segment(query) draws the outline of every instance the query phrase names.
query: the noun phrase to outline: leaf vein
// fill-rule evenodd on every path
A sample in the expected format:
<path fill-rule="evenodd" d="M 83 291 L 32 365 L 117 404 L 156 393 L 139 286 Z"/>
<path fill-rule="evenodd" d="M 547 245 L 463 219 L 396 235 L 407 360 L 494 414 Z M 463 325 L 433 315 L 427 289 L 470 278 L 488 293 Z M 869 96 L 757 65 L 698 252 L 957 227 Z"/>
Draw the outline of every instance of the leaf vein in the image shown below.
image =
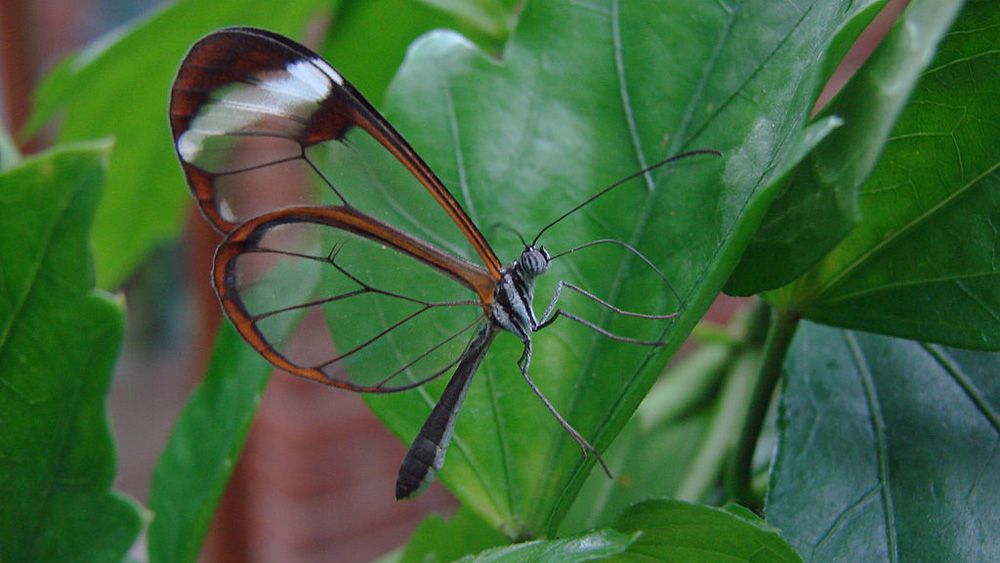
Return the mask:
<path fill-rule="evenodd" d="M 460 190 L 463 197 L 465 210 L 474 223 L 478 223 L 476 211 L 469 187 L 465 163 L 461 143 L 461 135 L 450 86 L 446 81 L 442 88 L 444 96 L 443 97 L 448 117 L 448 122 L 454 149 L 454 155 Z"/>
<path fill-rule="evenodd" d="M 871 286 L 852 292 L 841 294 L 832 299 L 826 301 L 827 304 L 836 304 L 884 291 L 918 286 L 926 284 L 936 283 L 953 282 L 964 279 L 973 279 L 1000 275 L 1000 272 L 992 271 L 987 272 L 979 272 L 964 274 L 956 276 L 941 277 L 937 278 L 931 277 L 905 281 L 897 281 L 875 286 Z"/>
<path fill-rule="evenodd" d="M 981 174 L 962 185 L 922 213 L 916 215 L 910 220 L 862 253 L 852 262 L 848 263 L 841 271 L 830 278 L 826 283 L 819 287 L 815 295 L 819 298 L 838 286 L 847 276 L 875 257 L 901 237 L 909 233 L 956 200 L 970 189 L 977 185 L 979 181 L 997 170 L 1000 163 L 995 163 Z"/>
<path fill-rule="evenodd" d="M 883 506 L 883 513 L 886 528 L 885 532 L 888 550 L 889 560 L 894 562 L 898 560 L 898 540 L 896 533 L 894 502 L 892 495 L 891 478 L 889 467 L 889 457 L 886 430 L 886 423 L 883 417 L 872 372 L 858 341 L 853 331 L 845 331 L 844 335 L 856 367 L 871 417 L 872 429 L 875 440 L 875 447 L 878 464 L 878 480 Z"/>
<path fill-rule="evenodd" d="M 920 342 L 920 345 L 933 359 L 959 386 L 970 400 L 975 404 L 977 409 L 984 417 L 993 429 L 996 434 L 1000 435 L 1000 413 L 993 409 L 981 390 L 976 386 L 961 366 L 957 364 L 944 348 L 938 345 Z"/>
<path fill-rule="evenodd" d="M 845 509 L 840 512 L 831 524 L 820 537 L 811 550 L 812 555 L 811 559 L 817 561 L 822 559 L 817 552 L 821 551 L 823 547 L 833 540 L 835 534 L 847 524 L 850 517 L 862 510 L 873 500 L 879 497 L 880 487 L 877 485 L 872 487 L 859 498 L 853 502 Z"/>
<path fill-rule="evenodd" d="M 970 62 L 979 58 L 992 55 L 1000 54 L 1000 50 L 996 49 L 985 50 L 974 55 L 951 60 L 936 67 L 929 69 L 923 73 L 921 77 L 929 76 L 937 72 L 958 64 Z"/>

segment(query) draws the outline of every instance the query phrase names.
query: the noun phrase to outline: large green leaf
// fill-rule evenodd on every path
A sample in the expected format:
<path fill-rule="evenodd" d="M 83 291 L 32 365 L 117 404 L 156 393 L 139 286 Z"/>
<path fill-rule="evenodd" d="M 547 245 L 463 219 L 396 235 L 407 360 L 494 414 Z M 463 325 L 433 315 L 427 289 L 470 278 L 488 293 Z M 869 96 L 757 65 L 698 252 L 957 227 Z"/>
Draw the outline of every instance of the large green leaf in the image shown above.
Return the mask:
<path fill-rule="evenodd" d="M 740 507 L 734 507 L 730 510 L 675 501 L 658 500 L 640 503 L 632 507 L 614 524 L 614 528 L 623 532 L 642 532 L 624 555 L 616 557 L 615 561 L 661 561 L 675 563 L 693 563 L 723 561 L 800 562 L 801 558 L 781 536 L 778 530 L 769 526 L 747 510 Z"/>
<path fill-rule="evenodd" d="M 541 242 L 555 251 L 614 234 L 632 242 L 664 271 L 686 304 L 680 319 L 664 334 L 616 319 L 611 327 L 633 327 L 642 337 L 664 337 L 670 344 L 664 353 L 611 342 L 564 320 L 537 336 L 532 370 L 541 388 L 576 428 L 603 450 L 626 423 L 665 362 L 719 291 L 776 191 L 771 188 L 835 123 L 828 120 L 804 132 L 825 47 L 843 19 L 849 17 L 848 2 L 743 3 L 735 7 L 717 3 L 640 3 L 606 0 L 584 3 L 529 2 L 501 61 L 483 56 L 455 34 L 435 33 L 414 45 L 387 98 L 390 117 L 464 203 L 472 218 L 484 228 L 498 222 L 530 236 L 564 210 L 617 179 L 681 150 L 707 147 L 722 150 L 725 161 L 702 156 L 644 176 L 547 232 Z M 495 342 L 468 396 L 442 477 L 461 500 L 514 538 L 553 533 L 587 476 L 593 460 L 584 458 L 520 379 L 514 364 L 521 350 L 517 340 L 503 333 Z M 592 250 L 575 254 L 562 272 L 600 296 L 630 310 L 657 311 L 678 307 L 667 289 L 624 253 Z M 416 392 L 370 398 L 370 403 L 393 430 L 409 441 L 417 431 L 443 381 Z M 513 259 L 521 248 L 512 235 L 490 237 L 501 259 Z M 539 299 L 549 299 L 557 272 L 538 289 Z"/>
<path fill-rule="evenodd" d="M 995 530 L 1000 529 L 1000 458 L 996 454 L 1000 440 L 1000 355 L 967 351 L 802 323 L 785 365 L 785 383 L 780 402 L 780 441 L 772 473 L 766 512 L 768 522 L 778 527 L 807 560 L 822 562 L 876 560 L 919 561 L 994 561 L 1000 559 L 1000 543 L 995 541 Z"/>
<path fill-rule="evenodd" d="M 969 2 L 946 35 L 894 127 L 875 170 L 860 192 L 859 208 L 864 220 L 828 255 L 797 282 L 768 296 L 778 307 L 795 309 L 813 320 L 880 333 L 975 348 L 1000 350 L 1000 265 L 995 247 L 1000 193 L 1000 109 L 994 100 L 1000 61 L 990 29 L 1000 23 L 1000 7 L 994 2 Z M 931 54 L 927 47 L 949 19 L 942 2 L 911 3 L 903 21 L 845 96 L 858 98 L 858 106 L 906 84 L 892 77 L 898 61 Z"/>
<path fill-rule="evenodd" d="M 727 294 L 750 295 L 788 283 L 817 261 L 848 233 L 857 219 L 856 191 L 872 169 L 898 113 L 910 93 L 910 88 L 894 88 L 857 95 L 854 91 L 865 87 L 866 83 L 859 78 L 822 113 L 827 116 L 837 116 L 847 120 L 847 124 L 826 138 L 818 148 L 789 174 L 783 183 L 781 195 L 775 201 L 726 286 Z M 835 37 L 825 64 L 828 69 L 838 62 L 886 2 L 855 3 L 853 17 L 845 20 Z M 899 82 L 912 87 L 920 70 L 929 62 L 927 54 L 934 49 L 931 43 L 923 50 L 905 49 L 893 58 L 889 70 L 897 73 Z M 940 29 L 948 28 L 945 21 Z"/>
<path fill-rule="evenodd" d="M 94 290 L 88 236 L 103 180 L 108 144 L 63 149 L 37 156 L 0 175 L 0 289 L 0 420 L 0 499 L 0 561 L 121 561 L 142 527 L 140 515 L 133 502 L 109 490 L 115 473 L 115 453 L 105 408 L 105 397 L 122 339 L 123 319 L 120 303 Z"/>
<path fill-rule="evenodd" d="M 872 172 L 906 103 L 936 51 L 938 44 L 961 8 L 962 2 L 928 2 L 912 4 L 863 69 L 823 113 L 840 116 L 846 123 L 790 175 L 787 186 L 773 206 L 726 288 L 729 293 L 747 295 L 788 284 L 812 267 L 851 231 L 855 223 L 863 222 L 862 228 L 868 228 L 868 221 L 883 216 L 882 210 L 868 207 L 863 196 L 859 207 L 859 189 Z M 927 166 L 949 165 L 946 153 L 930 152 L 921 156 Z M 973 81 L 956 74 L 954 87 L 963 91 L 975 91 Z M 883 3 L 875 3 L 860 12 L 856 20 L 867 23 L 871 15 Z M 855 22 L 851 23 L 840 36 L 857 37 Z M 943 109 L 922 108 L 924 115 L 944 114 Z M 880 167 L 893 164 L 883 160 Z"/>
<path fill-rule="evenodd" d="M 60 110 L 66 111 L 59 132 L 59 140 L 86 139 L 113 135 L 117 143 L 110 162 L 107 191 L 97 212 L 93 234 L 97 284 L 102 287 L 117 287 L 155 245 L 177 236 L 190 200 L 172 146 L 166 115 L 170 86 L 184 53 L 199 36 L 224 25 L 263 25 L 280 32 L 301 34 L 308 18 L 328 2 L 319 0 L 293 2 L 276 11 L 274 3 L 260 0 L 223 0 L 215 2 L 179 1 L 137 25 L 114 32 L 86 50 L 63 62 L 49 75 L 37 93 L 37 106 L 28 130 L 34 130 Z"/>
<path fill-rule="evenodd" d="M 663 561 L 676 562 L 741 561 L 796 562 L 801 560 L 792 547 L 782 538 L 777 529 L 770 527 L 750 512 L 739 507 L 724 509 L 671 500 L 651 500 L 631 506 L 608 527 L 554 540 L 529 542 L 493 549 L 460 560 L 464 562 L 507 561 L 564 561 L 568 562 L 598 560 L 627 561 Z"/>

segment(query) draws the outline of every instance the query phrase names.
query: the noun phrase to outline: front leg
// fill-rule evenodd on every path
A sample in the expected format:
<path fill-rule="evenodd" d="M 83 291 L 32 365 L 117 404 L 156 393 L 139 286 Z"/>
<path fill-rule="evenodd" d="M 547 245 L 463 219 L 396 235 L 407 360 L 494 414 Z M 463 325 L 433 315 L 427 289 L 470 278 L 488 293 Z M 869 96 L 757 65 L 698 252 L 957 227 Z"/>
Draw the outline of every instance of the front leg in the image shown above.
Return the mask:
<path fill-rule="evenodd" d="M 558 314 L 558 310 L 553 317 L 553 310 L 560 297 L 562 289 L 566 284 L 564 280 L 559 280 L 555 290 L 553 296 L 545 310 L 539 323 L 535 330 L 539 330 L 552 322 Z"/>
<path fill-rule="evenodd" d="M 663 315 L 657 314 L 640 313 L 621 309 L 602 299 L 582 288 L 564 280 L 560 280 L 557 285 L 553 297 L 542 316 L 542 320 L 538 324 L 539 329 L 551 323 L 554 319 L 549 316 L 553 317 L 561 313 L 557 309 L 553 315 L 553 310 L 559 298 L 564 287 L 568 288 L 580 294 L 603 307 L 615 313 L 625 316 L 654 320 L 665 320 L 672 319 L 678 316 L 678 312 Z"/>
<path fill-rule="evenodd" d="M 574 285 L 561 279 L 557 284 L 554 294 L 541 319 L 534 330 L 540 330 L 548 326 L 561 316 L 571 319 L 605 336 L 614 340 L 633 344 L 651 346 L 663 346 L 667 342 L 641 340 L 614 334 L 585 319 L 555 307 L 564 287 L 574 290 L 602 306 L 616 313 L 627 316 L 655 320 L 665 320 L 675 318 L 679 313 L 673 313 L 665 315 L 657 315 L 632 312 L 621 309 Z"/>
<path fill-rule="evenodd" d="M 540 399 L 545 407 L 556 419 L 560 425 L 574 440 L 582 450 L 584 457 L 592 453 L 608 477 L 613 478 L 609 468 L 595 448 L 577 431 L 567 421 L 555 408 L 531 379 L 528 373 L 528 369 L 530 365 L 532 344 L 530 336 L 526 336 L 523 340 L 524 350 L 518 364 L 523 377 L 531 389 Z"/>
<path fill-rule="evenodd" d="M 522 339 L 524 345 L 522 354 L 517 364 L 524 376 L 527 377 L 527 373 L 531 362 L 532 342 L 529 336 L 525 335 Z"/>

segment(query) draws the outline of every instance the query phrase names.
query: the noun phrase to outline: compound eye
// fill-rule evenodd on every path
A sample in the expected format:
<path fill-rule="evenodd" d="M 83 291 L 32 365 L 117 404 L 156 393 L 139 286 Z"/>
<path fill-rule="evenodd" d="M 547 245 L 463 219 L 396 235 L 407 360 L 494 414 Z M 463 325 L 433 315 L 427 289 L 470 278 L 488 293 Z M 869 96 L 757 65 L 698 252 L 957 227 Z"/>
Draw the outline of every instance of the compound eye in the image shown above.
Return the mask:
<path fill-rule="evenodd" d="M 531 276 L 536 276 L 547 271 L 549 260 L 547 253 L 542 249 L 537 249 L 529 246 L 522 254 L 520 261 L 523 272 Z"/>

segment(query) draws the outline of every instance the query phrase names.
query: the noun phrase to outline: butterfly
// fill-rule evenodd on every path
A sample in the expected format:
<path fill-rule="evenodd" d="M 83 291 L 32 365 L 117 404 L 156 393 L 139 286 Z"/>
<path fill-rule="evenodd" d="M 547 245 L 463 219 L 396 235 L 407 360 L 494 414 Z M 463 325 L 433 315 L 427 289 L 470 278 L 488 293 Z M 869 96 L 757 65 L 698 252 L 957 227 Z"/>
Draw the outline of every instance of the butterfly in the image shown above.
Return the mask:
<path fill-rule="evenodd" d="M 610 472 L 597 450 L 562 417 L 529 376 L 533 334 L 563 316 L 612 339 L 651 347 L 665 344 L 618 335 L 558 306 L 563 290 L 571 291 L 604 309 L 621 315 L 654 320 L 672 319 L 679 313 L 649 314 L 622 310 L 573 283 L 560 280 L 542 316 L 533 309 L 535 281 L 558 258 L 594 245 L 615 245 L 640 258 L 666 282 L 654 264 L 625 242 L 602 238 L 553 255 L 537 242 L 548 229 L 616 187 L 656 167 L 695 154 L 719 154 L 707 149 L 679 154 L 610 185 L 547 224 L 510 264 L 503 265 L 470 215 L 402 136 L 338 71 L 307 47 L 273 32 L 251 28 L 228 28 L 209 34 L 194 45 L 181 64 L 171 92 L 169 115 L 176 152 L 200 212 L 225 238 L 215 254 L 212 281 L 223 310 L 246 342 L 278 369 L 331 386 L 358 392 L 385 393 L 412 389 L 449 372 L 454 373 L 402 461 L 396 483 L 396 499 L 410 498 L 426 487 L 443 464 L 455 420 L 470 383 L 497 333 L 512 332 L 524 346 L 517 364 L 526 383 L 586 455 L 592 454 L 610 477 Z M 290 338 L 288 326 L 310 322 L 319 336 L 305 345 Z"/>

